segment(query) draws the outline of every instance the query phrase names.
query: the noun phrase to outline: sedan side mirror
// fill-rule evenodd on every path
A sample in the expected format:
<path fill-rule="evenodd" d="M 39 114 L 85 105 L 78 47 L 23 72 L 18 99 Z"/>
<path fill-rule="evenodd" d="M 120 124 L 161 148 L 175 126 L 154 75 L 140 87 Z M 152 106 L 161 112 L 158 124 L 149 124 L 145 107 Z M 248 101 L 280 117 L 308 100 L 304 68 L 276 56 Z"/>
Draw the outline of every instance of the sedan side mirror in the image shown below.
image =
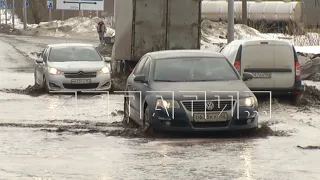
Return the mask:
<path fill-rule="evenodd" d="M 43 63 L 43 60 L 39 58 L 40 59 L 36 59 L 36 63 L 40 63 L 38 64 Z"/>
<path fill-rule="evenodd" d="M 136 82 L 147 83 L 147 81 L 145 75 L 138 75 L 134 77 L 134 81 Z"/>
<path fill-rule="evenodd" d="M 253 74 L 248 72 L 244 72 L 243 75 L 243 79 L 242 77 L 243 81 L 246 81 L 254 78 L 254 75 Z"/>

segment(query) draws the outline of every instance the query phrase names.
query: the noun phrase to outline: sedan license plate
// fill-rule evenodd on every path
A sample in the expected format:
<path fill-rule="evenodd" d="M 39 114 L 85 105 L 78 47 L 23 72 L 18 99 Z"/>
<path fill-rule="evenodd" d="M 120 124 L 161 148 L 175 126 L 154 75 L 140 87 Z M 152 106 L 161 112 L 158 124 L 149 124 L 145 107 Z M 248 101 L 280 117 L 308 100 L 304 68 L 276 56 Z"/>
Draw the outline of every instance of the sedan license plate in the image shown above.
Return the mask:
<path fill-rule="evenodd" d="M 269 78 L 270 80 L 271 76 L 271 73 L 261 73 L 257 72 L 259 73 L 252 73 L 255 79 L 256 78 Z"/>
<path fill-rule="evenodd" d="M 206 117 L 205 118 L 205 113 L 197 113 L 193 115 L 193 118 L 195 122 L 211 122 L 222 121 L 226 121 L 228 120 L 228 116 L 227 112 L 222 112 L 220 115 L 220 112 L 216 112 L 218 113 L 206 113 Z"/>
<path fill-rule="evenodd" d="M 72 79 L 71 82 L 73 84 L 84 84 L 91 83 L 91 80 L 89 79 Z"/>

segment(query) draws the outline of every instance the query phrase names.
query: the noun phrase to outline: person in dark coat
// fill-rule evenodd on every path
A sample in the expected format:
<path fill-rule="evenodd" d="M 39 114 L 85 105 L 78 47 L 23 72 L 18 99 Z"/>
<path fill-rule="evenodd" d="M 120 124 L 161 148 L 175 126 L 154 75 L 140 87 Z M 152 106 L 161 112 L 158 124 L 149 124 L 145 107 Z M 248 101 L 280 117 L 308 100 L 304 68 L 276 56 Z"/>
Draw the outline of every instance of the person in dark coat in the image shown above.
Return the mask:
<path fill-rule="evenodd" d="M 106 31 L 106 27 L 103 21 L 101 19 L 98 23 L 97 28 L 97 32 L 99 37 L 100 43 L 103 43 L 104 41 L 104 35 Z"/>

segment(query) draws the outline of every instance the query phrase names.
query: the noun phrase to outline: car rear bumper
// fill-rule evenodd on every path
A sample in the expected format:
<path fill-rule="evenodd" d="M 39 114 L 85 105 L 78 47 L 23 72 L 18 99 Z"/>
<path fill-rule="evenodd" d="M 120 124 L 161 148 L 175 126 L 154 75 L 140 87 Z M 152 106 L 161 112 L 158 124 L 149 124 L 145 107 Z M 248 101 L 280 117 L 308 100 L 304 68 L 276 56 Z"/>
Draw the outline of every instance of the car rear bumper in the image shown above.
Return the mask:
<path fill-rule="evenodd" d="M 303 85 L 300 86 L 292 88 L 277 88 L 261 89 L 249 89 L 256 95 L 267 95 L 269 96 L 271 91 L 271 95 L 289 95 L 302 94 L 305 90 L 305 86 Z"/>
<path fill-rule="evenodd" d="M 250 88 L 250 89 L 254 94 L 259 95 L 269 95 L 271 91 L 272 95 L 292 95 L 301 94 L 305 91 L 305 87 L 302 83 L 301 79 L 299 78 L 298 77 L 295 81 L 294 86 L 289 88 Z"/>
<path fill-rule="evenodd" d="M 80 84 L 75 84 L 71 83 L 71 78 L 67 78 L 63 75 L 48 75 L 46 76 L 47 84 L 49 91 L 68 91 L 72 92 L 79 91 L 109 91 L 111 88 L 111 81 L 110 74 L 100 74 L 93 78 L 73 78 L 76 79 L 90 79 L 90 83 Z"/>
<path fill-rule="evenodd" d="M 153 126 L 156 130 L 163 131 L 186 132 L 201 132 L 208 131 L 206 132 L 213 131 L 224 131 L 243 130 L 250 129 L 258 127 L 258 115 L 254 113 L 252 109 L 244 107 L 240 107 L 239 112 L 239 116 L 235 112 L 233 116 L 226 121 L 218 122 L 205 122 L 197 123 L 193 121 L 192 116 L 191 119 L 184 110 L 178 110 L 180 109 L 175 110 L 174 116 L 170 112 L 169 116 L 164 116 L 165 112 L 156 112 L 152 119 Z M 252 115 L 248 115 L 245 111 L 251 111 Z M 170 118 L 170 117 L 174 117 L 175 118 Z"/>

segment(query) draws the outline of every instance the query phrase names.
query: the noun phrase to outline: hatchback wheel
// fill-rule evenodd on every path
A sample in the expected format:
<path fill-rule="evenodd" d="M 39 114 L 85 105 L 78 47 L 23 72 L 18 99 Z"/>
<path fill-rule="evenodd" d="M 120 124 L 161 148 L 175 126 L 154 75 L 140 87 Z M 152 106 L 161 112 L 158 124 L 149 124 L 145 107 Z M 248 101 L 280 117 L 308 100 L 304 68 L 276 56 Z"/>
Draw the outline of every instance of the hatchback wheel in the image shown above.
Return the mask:
<path fill-rule="evenodd" d="M 38 86 L 39 86 L 39 82 L 38 84 L 37 80 L 36 76 L 37 78 L 36 73 L 34 73 L 34 80 L 35 84 L 33 85 Z"/>
<path fill-rule="evenodd" d="M 47 84 L 46 78 L 44 76 L 43 79 L 43 88 L 46 93 L 50 92 L 49 91 L 49 88 Z"/>
<path fill-rule="evenodd" d="M 122 121 L 124 125 L 129 125 L 133 123 L 133 122 L 129 115 L 130 115 L 129 109 L 130 107 L 129 108 L 129 103 L 126 97 L 124 99 L 124 116 L 123 121 Z"/>

